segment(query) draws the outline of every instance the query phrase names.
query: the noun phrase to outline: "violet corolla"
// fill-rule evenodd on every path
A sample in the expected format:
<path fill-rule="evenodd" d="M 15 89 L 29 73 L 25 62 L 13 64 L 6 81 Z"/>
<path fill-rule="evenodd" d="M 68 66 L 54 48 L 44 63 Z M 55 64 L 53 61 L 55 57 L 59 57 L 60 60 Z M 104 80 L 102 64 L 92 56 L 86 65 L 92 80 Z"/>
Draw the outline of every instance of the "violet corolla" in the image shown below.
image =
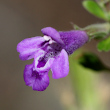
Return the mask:
<path fill-rule="evenodd" d="M 49 84 L 49 80 L 48 73 L 51 68 L 52 73 L 52 77 L 55 79 L 61 78 L 67 76 L 69 72 L 69 67 L 68 56 L 73 53 L 73 52 L 84 44 L 88 41 L 88 37 L 86 33 L 86 32 L 78 30 L 66 31 L 62 31 L 58 32 L 58 31 L 51 27 L 46 27 L 41 30 L 44 35 L 43 37 L 39 36 L 25 39 L 18 44 L 17 46 L 17 50 L 20 54 L 19 56 L 21 60 L 28 60 L 34 58 L 34 60 L 32 64 L 28 65 L 25 66 L 24 73 L 24 80 L 27 86 L 32 86 L 33 90 L 41 91 L 45 90 L 48 86 Z"/>

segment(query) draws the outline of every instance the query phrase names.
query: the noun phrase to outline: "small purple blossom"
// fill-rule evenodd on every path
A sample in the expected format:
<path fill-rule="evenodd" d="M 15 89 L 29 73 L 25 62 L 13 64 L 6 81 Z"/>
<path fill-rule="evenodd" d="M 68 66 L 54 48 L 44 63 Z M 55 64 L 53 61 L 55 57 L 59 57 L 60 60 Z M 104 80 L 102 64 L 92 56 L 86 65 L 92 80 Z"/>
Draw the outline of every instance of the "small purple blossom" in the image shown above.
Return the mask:
<path fill-rule="evenodd" d="M 17 46 L 17 50 L 20 54 L 19 56 L 21 60 L 28 60 L 34 58 L 34 60 L 32 64 L 28 65 L 25 66 L 24 73 L 24 80 L 26 84 L 27 85 L 32 87 L 33 89 L 34 90 L 41 91 L 45 90 L 48 86 L 49 84 L 49 80 L 48 73 L 51 68 L 52 73 L 52 77 L 55 79 L 61 78 L 67 76 L 69 72 L 69 68 L 68 55 L 72 54 L 73 52 L 84 44 L 88 41 L 88 37 L 86 33 L 86 32 L 78 30 L 66 31 L 63 32 L 63 31 L 58 32 L 58 31 L 51 27 L 46 27 L 41 30 L 44 35 L 43 37 L 39 36 L 25 39 L 18 44 Z"/>

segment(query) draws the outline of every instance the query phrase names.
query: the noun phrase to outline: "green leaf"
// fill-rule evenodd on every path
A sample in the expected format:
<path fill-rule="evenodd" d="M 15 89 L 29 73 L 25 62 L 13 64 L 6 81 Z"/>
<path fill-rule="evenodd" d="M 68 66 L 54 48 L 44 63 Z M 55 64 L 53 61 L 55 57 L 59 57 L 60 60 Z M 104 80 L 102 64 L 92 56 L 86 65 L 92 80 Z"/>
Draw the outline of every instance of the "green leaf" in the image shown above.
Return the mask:
<path fill-rule="evenodd" d="M 107 51 L 105 52 L 110 51 L 110 37 L 108 37 L 108 38 L 98 43 L 97 47 L 99 51 Z"/>
<path fill-rule="evenodd" d="M 79 63 L 83 66 L 85 67 L 96 71 L 109 70 L 101 61 L 95 54 L 91 53 L 84 53 L 79 59 Z"/>
<path fill-rule="evenodd" d="M 96 16 L 105 20 L 107 20 L 107 17 L 104 11 L 95 1 L 89 0 L 85 0 L 84 2 L 83 0 L 83 5 L 85 9 L 89 11 L 90 13 Z"/>

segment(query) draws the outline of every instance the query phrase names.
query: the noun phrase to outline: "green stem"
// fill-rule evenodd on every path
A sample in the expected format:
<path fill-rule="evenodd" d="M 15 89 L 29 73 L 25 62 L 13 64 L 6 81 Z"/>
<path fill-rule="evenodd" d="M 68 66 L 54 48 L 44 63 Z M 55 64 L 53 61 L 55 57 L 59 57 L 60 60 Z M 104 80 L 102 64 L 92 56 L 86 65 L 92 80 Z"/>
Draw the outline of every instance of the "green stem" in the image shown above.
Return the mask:
<path fill-rule="evenodd" d="M 88 26 L 82 29 L 82 30 L 86 31 L 89 37 L 89 41 L 90 41 L 95 38 L 97 38 L 101 36 L 102 36 L 102 39 L 107 38 L 110 34 L 110 26 L 109 21 L 108 23 L 94 24 Z"/>

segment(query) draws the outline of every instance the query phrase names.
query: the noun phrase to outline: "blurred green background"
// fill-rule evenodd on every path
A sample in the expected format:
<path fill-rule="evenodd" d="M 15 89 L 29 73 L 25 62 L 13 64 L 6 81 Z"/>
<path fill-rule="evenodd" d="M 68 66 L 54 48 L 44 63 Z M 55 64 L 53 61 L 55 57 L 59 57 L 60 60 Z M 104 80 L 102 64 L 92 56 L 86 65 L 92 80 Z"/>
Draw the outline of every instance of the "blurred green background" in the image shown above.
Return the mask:
<path fill-rule="evenodd" d="M 75 106 L 76 100 L 75 102 L 75 97 L 73 93 L 72 85 L 70 79 L 70 75 L 62 79 L 58 79 L 56 80 L 51 78 L 51 73 L 50 76 L 50 84 L 48 88 L 43 92 L 40 92 L 34 91 L 29 87 L 25 86 L 25 84 L 23 78 L 23 72 L 25 64 L 29 64 L 33 61 L 21 61 L 18 56 L 18 54 L 16 50 L 17 43 L 26 38 L 36 36 L 42 36 L 42 34 L 40 30 L 45 27 L 50 26 L 55 28 L 58 30 L 72 30 L 73 28 L 71 24 L 71 22 L 76 24 L 80 26 L 80 27 L 84 27 L 90 24 L 95 23 L 103 22 L 103 21 L 95 17 L 90 14 L 83 8 L 81 4 L 82 0 L 0 0 L 0 110 L 64 110 L 66 107 L 74 105 L 75 108 Z M 96 74 L 97 79 L 96 80 L 97 84 L 96 84 L 99 94 L 99 95 L 107 105 L 108 110 L 110 109 L 110 74 L 107 73 L 103 74 L 103 72 L 100 74 Z M 84 46 L 87 52 L 88 51 L 92 51 L 92 52 L 97 54 L 102 61 L 109 67 L 110 67 L 110 52 L 107 53 L 103 52 L 98 52 L 96 48 L 96 41 L 93 40 L 93 41 L 89 43 Z"/>

